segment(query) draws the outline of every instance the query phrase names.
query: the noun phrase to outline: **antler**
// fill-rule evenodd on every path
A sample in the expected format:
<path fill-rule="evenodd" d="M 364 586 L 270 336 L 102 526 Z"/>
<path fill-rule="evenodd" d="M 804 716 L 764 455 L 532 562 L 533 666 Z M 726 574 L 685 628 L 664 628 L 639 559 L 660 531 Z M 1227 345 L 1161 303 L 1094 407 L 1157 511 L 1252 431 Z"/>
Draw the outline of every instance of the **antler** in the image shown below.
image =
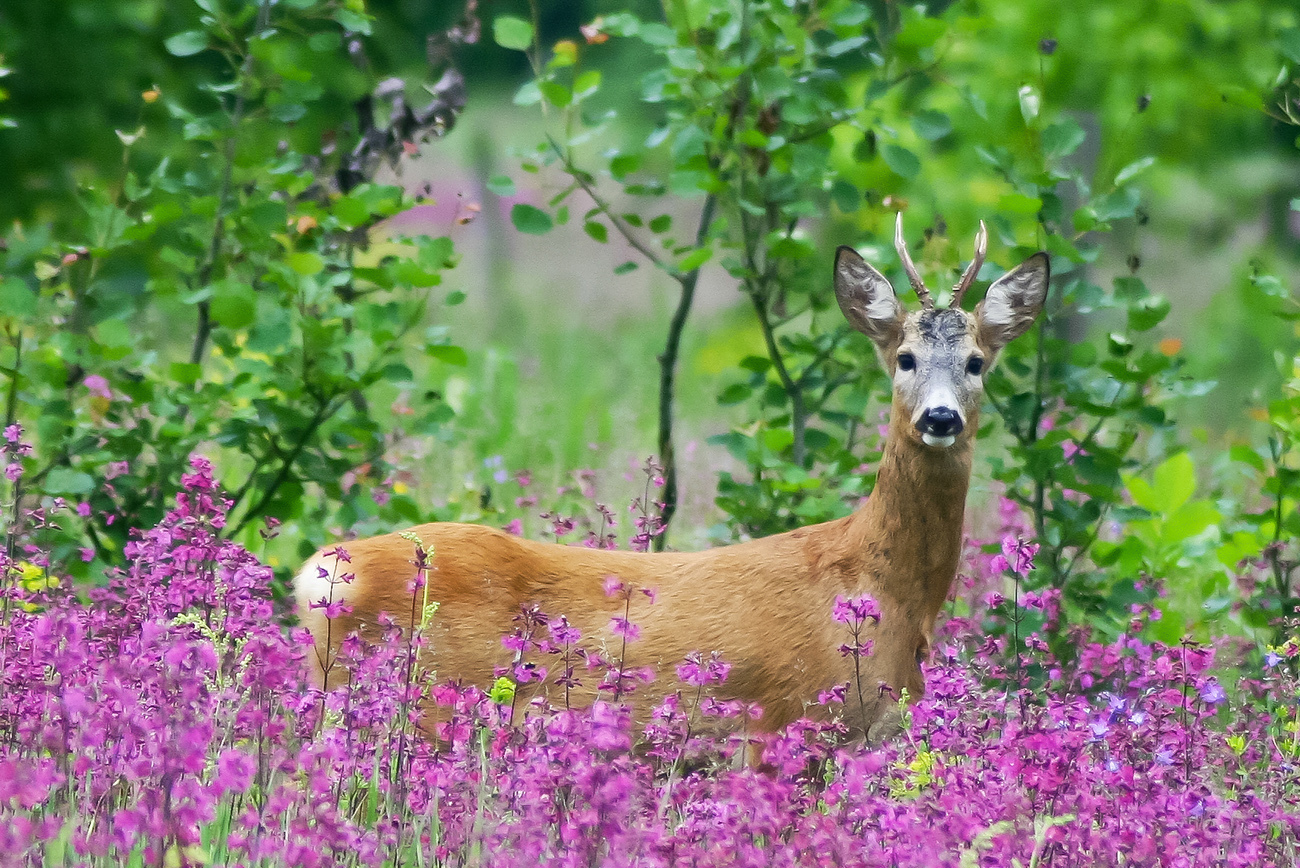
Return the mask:
<path fill-rule="evenodd" d="M 912 287 L 925 309 L 930 310 L 934 309 L 934 301 L 924 284 L 908 252 L 903 233 L 903 216 L 901 211 L 897 214 L 895 238 L 895 247 L 903 264 Z"/>
<path fill-rule="evenodd" d="M 981 219 L 975 243 L 975 250 L 974 257 L 963 274 L 959 282 L 954 287 L 954 293 L 949 308 L 956 309 L 961 307 L 963 296 L 973 282 L 984 261 L 987 249 L 987 231 L 984 223 Z"/>

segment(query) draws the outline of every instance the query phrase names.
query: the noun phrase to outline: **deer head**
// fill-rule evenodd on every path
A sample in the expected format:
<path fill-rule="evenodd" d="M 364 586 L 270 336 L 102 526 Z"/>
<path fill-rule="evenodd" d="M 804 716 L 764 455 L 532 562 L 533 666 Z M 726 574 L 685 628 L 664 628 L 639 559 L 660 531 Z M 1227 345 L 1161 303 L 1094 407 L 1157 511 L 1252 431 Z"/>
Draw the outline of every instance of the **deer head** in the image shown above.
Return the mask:
<path fill-rule="evenodd" d="M 871 339 L 893 382 L 895 426 L 907 419 L 900 427 L 908 438 L 933 449 L 946 449 L 973 439 L 986 376 L 998 354 L 1010 341 L 1027 331 L 1042 309 L 1049 283 L 1049 262 L 1046 253 L 1039 252 L 994 282 L 971 314 L 960 307 L 983 262 L 987 246 L 987 232 L 981 221 L 973 259 L 956 285 L 950 307 L 938 309 L 906 250 L 901 212 L 896 222 L 895 245 L 912 286 L 922 303 L 922 310 L 906 314 L 889 281 L 848 246 L 837 249 L 834 283 L 838 303 L 848 322 Z"/>

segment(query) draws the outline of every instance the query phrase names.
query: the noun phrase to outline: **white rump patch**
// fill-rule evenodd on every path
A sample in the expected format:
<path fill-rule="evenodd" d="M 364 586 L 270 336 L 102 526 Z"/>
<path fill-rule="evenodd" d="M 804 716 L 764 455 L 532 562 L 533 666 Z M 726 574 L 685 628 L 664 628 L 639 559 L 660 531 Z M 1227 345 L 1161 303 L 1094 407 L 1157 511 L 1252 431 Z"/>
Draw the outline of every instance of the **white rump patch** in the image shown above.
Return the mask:
<path fill-rule="evenodd" d="M 325 558 L 313 557 L 303 568 L 294 581 L 295 595 L 299 616 L 304 618 L 309 612 L 311 603 L 330 598 L 331 584 L 329 576 L 321 576 L 321 569 L 334 570 L 336 563 L 335 558 Z M 335 584 L 333 592 L 336 600 L 342 597 L 347 586 L 342 582 Z"/>

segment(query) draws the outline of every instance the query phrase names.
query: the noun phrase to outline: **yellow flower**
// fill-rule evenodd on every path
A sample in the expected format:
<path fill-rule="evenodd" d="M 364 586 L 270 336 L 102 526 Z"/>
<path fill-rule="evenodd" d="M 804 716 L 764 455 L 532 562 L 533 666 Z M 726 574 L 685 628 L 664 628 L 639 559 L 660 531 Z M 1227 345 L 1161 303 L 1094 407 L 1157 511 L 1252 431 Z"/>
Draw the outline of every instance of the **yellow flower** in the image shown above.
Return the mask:
<path fill-rule="evenodd" d="M 57 579 L 49 575 L 45 568 L 27 561 L 23 561 L 18 566 L 18 578 L 24 589 L 33 593 L 57 587 L 58 583 Z"/>
<path fill-rule="evenodd" d="M 491 701 L 499 705 L 508 705 L 512 703 L 514 698 L 516 685 L 509 677 L 503 676 L 498 678 L 489 692 L 489 697 Z"/>

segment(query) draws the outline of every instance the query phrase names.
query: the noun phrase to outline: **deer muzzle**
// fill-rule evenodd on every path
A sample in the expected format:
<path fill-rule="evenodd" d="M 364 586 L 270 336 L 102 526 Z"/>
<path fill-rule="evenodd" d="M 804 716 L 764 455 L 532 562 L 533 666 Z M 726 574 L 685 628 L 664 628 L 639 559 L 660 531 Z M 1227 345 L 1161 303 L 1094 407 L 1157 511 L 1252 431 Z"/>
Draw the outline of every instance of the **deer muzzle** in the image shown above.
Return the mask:
<path fill-rule="evenodd" d="M 930 446 L 944 448 L 951 446 L 963 429 L 964 425 L 960 415 L 955 409 L 944 405 L 925 409 L 917 421 L 916 426 L 921 435 L 923 442 Z"/>

